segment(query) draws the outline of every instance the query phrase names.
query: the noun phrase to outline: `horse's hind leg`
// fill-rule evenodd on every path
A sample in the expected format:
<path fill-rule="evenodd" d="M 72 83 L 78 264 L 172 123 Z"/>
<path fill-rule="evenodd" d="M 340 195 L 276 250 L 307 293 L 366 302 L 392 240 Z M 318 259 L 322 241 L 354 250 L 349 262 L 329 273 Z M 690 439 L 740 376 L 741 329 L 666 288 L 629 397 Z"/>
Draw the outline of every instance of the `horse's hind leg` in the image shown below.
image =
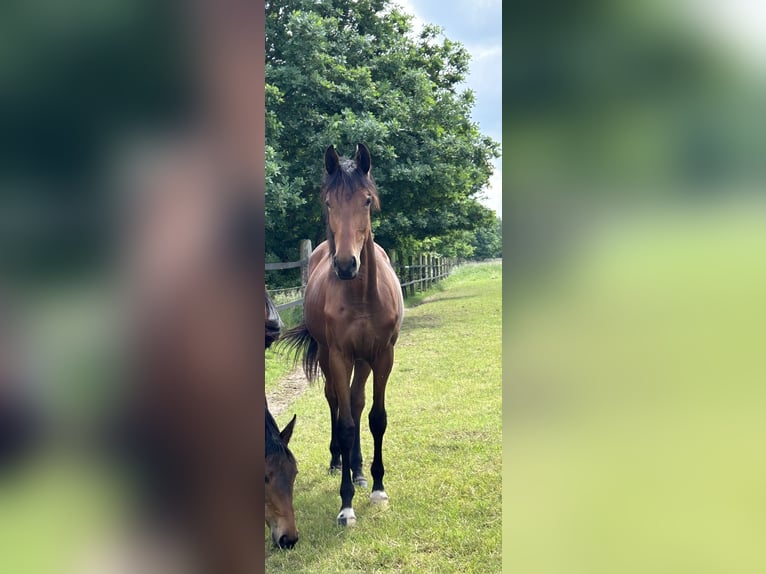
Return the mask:
<path fill-rule="evenodd" d="M 351 410 L 355 426 L 355 433 L 354 444 L 351 454 L 351 465 L 354 484 L 363 488 L 367 488 L 367 481 L 362 470 L 363 464 L 363 459 L 361 451 L 360 432 L 360 420 L 365 404 L 365 387 L 366 381 L 371 371 L 370 365 L 366 361 L 360 360 L 355 361 L 353 380 L 350 391 Z"/>
<path fill-rule="evenodd" d="M 387 415 L 385 407 L 385 393 L 387 381 L 393 365 L 393 347 L 389 347 L 378 356 L 373 367 L 373 404 L 368 417 L 370 428 L 374 443 L 374 454 L 371 466 L 371 472 L 373 480 L 373 485 L 370 497 L 371 502 L 375 504 L 381 504 L 388 502 L 388 496 L 385 491 L 383 483 L 384 469 L 382 454 L 382 444 L 387 425 Z"/>
<path fill-rule="evenodd" d="M 337 435 L 338 401 L 333 384 L 328 376 L 329 370 L 329 361 L 326 350 L 320 352 L 319 358 L 322 370 L 325 375 L 325 396 L 330 410 L 331 426 L 331 438 L 329 448 L 331 455 L 331 459 L 329 467 L 330 474 L 335 474 L 341 470 L 341 450 Z"/>

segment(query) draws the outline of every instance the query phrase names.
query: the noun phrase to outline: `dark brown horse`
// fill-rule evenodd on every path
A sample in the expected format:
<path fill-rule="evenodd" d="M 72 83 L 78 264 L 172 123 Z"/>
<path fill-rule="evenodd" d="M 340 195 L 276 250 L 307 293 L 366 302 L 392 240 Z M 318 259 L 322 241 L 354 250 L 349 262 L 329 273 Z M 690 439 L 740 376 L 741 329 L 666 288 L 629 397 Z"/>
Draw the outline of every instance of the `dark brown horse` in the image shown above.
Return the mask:
<path fill-rule="evenodd" d="M 295 415 L 280 433 L 273 416 L 266 408 L 266 438 L 265 451 L 266 455 L 265 470 L 265 517 L 270 530 L 273 543 L 280 548 L 286 549 L 291 548 L 296 544 L 298 537 L 293 506 L 293 492 L 294 484 L 297 473 L 297 462 L 288 447 L 296 419 Z"/>
<path fill-rule="evenodd" d="M 294 428 L 296 417 L 280 432 L 276 423 L 266 404 L 265 418 L 265 519 L 270 529 L 272 540 L 277 547 L 284 548 L 292 548 L 298 540 L 293 504 L 293 494 L 294 484 L 297 473 L 297 463 L 288 446 Z M 282 324 L 274 304 L 266 292 L 265 301 L 265 323 L 266 349 L 278 338 Z"/>
<path fill-rule="evenodd" d="M 356 485 L 366 487 L 367 483 L 363 473 L 360 440 L 360 419 L 365 403 L 365 384 L 371 371 L 373 375 L 373 402 L 368 419 L 374 443 L 374 453 L 371 468 L 373 483 L 370 499 L 372 503 L 386 503 L 388 498 L 383 485 L 384 468 L 382 454 L 383 437 L 387 426 L 385 399 L 386 384 L 393 365 L 394 351 L 403 315 L 403 304 L 400 283 L 384 250 L 374 242 L 371 230 L 371 211 L 380 207 L 376 186 L 370 171 L 371 161 L 369 150 L 361 143 L 357 145 L 355 160 L 340 159 L 332 145 L 326 151 L 324 161 L 326 173 L 320 196 L 324 207 L 327 224 L 327 240 L 314 249 L 309 262 L 309 277 L 305 292 L 303 323 L 285 335 L 286 342 L 297 354 L 302 352 L 304 368 L 309 379 L 315 378 L 318 364 L 325 378 L 325 394 L 331 413 L 330 471 L 341 470 L 341 509 L 337 519 L 338 524 L 352 526 L 357 522 L 352 503 Z"/>

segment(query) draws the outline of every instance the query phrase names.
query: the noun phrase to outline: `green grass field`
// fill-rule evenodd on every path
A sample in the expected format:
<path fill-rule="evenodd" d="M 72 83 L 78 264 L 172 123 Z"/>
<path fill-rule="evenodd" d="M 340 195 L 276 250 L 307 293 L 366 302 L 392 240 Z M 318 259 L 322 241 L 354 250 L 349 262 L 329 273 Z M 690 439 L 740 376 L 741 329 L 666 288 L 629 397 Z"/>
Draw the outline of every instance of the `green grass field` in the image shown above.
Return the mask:
<path fill-rule="evenodd" d="M 335 518 L 340 507 L 340 477 L 328 475 L 329 416 L 321 382 L 313 384 L 277 421 L 283 426 L 295 412 L 298 418 L 291 447 L 300 465 L 295 488 L 296 518 L 301 537 L 294 551 L 274 550 L 267 535 L 266 572 L 328 572 L 501 572 L 501 264 L 465 265 L 406 312 L 401 336 L 396 347 L 395 365 L 387 389 L 388 429 L 384 439 L 385 484 L 392 501 L 385 511 L 370 507 L 368 489 L 357 489 L 354 504 L 358 520 L 356 528 L 347 529 L 335 526 Z M 372 458 L 372 442 L 364 412 L 362 445 L 367 471 Z"/>
<path fill-rule="evenodd" d="M 766 526 L 766 459 L 763 454 L 766 396 L 764 369 L 766 330 L 766 232 L 763 203 L 714 209 L 688 208 L 616 220 L 550 275 L 517 282 L 505 295 L 504 364 L 504 568 L 511 573 L 641 573 L 766 572 L 766 554 L 763 543 Z"/>

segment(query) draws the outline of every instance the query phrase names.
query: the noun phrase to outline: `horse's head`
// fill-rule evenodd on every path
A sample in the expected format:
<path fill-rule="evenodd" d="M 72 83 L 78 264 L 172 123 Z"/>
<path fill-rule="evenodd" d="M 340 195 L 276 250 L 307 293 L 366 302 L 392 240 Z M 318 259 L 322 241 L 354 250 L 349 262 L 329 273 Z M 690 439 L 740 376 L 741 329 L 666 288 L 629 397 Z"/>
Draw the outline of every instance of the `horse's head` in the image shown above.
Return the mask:
<path fill-rule="evenodd" d="M 379 200 L 375 183 L 370 171 L 371 164 L 370 153 L 364 144 L 358 143 L 354 160 L 341 159 L 332 145 L 325 151 L 325 167 L 326 173 L 321 195 L 327 217 L 327 234 L 332 256 L 333 267 L 338 277 L 345 280 L 356 278 L 359 269 L 362 250 L 371 233 L 371 209 L 379 209 Z"/>
<path fill-rule="evenodd" d="M 265 469 L 265 516 L 274 544 L 280 548 L 292 548 L 298 540 L 298 533 L 295 522 L 293 503 L 293 492 L 294 484 L 297 473 L 297 462 L 288 447 L 296 419 L 295 415 L 280 433 L 272 415 L 266 410 L 266 446 Z"/>
<path fill-rule="evenodd" d="M 265 347 L 267 348 L 279 337 L 281 329 L 283 325 L 274 303 L 266 291 L 265 296 Z"/>

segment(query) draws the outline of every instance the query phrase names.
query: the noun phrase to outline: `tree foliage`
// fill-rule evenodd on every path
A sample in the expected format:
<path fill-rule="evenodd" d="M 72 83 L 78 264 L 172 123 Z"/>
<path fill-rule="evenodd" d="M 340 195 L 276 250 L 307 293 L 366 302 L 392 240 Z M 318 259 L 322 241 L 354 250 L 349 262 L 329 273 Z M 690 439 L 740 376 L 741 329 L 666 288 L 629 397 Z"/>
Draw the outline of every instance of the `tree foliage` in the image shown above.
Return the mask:
<path fill-rule="evenodd" d="M 296 260 L 299 239 L 310 238 L 315 244 L 325 238 L 318 195 L 322 174 L 322 159 L 325 148 L 333 143 L 343 155 L 353 155 L 355 143 L 362 141 L 370 148 L 384 215 L 373 220 L 376 240 L 387 249 L 408 250 L 431 244 L 438 240 L 494 224 L 493 213 L 477 201 L 492 172 L 492 159 L 499 156 L 499 144 L 482 135 L 470 117 L 475 95 L 461 86 L 469 67 L 470 55 L 463 46 L 444 37 L 440 28 L 430 25 L 415 35 L 410 17 L 387 0 L 335 0 L 327 3 L 308 0 L 283 0 L 266 4 L 266 166 L 267 252 L 270 259 Z"/>
<path fill-rule="evenodd" d="M 474 259 L 490 259 L 502 257 L 502 219 L 498 216 L 493 225 L 488 228 L 481 228 L 476 231 L 472 244 L 474 249 L 473 256 Z"/>

